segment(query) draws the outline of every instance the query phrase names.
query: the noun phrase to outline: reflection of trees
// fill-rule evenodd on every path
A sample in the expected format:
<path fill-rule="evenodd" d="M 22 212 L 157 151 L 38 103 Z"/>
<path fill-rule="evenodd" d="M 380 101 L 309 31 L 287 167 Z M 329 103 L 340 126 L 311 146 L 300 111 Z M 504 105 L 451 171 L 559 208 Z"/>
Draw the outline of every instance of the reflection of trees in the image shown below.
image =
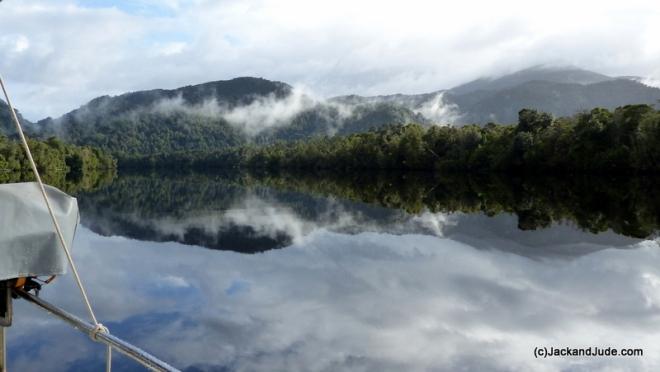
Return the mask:
<path fill-rule="evenodd" d="M 284 246 L 291 239 L 285 234 L 267 237 L 243 226 L 217 226 L 218 231 L 211 234 L 200 229 L 187 231 L 184 237 L 164 236 L 153 223 L 159 218 L 179 219 L 230 209 L 237 200 L 251 193 L 267 199 L 277 198 L 277 202 L 285 205 L 305 220 L 315 221 L 332 206 L 322 203 L 312 195 L 329 196 L 353 202 L 361 202 L 416 214 L 426 211 L 445 212 L 482 213 L 492 216 L 502 213 L 517 214 L 519 229 L 530 230 L 548 227 L 554 222 L 570 221 L 582 229 L 595 233 L 611 229 L 617 233 L 633 237 L 649 237 L 660 225 L 660 192 L 654 186 L 658 182 L 651 178 L 630 178 L 614 179 L 587 177 L 527 177 L 437 175 L 422 172 L 392 173 L 356 172 L 347 174 L 327 173 L 245 173 L 234 172 L 223 174 L 175 174 L 127 175 L 117 178 L 110 186 L 81 194 L 79 202 L 85 223 L 101 234 L 124 234 L 139 239 L 162 241 L 173 240 L 220 249 L 243 247 L 249 248 L 248 239 L 255 251 Z M 391 224 L 391 216 L 375 215 L 369 218 Z M 348 203 L 343 208 L 359 208 L 358 204 Z"/>
<path fill-rule="evenodd" d="M 111 184 L 117 174 L 115 169 L 88 169 L 81 172 L 46 172 L 41 175 L 43 182 L 70 194 L 75 195 L 81 192 L 89 192 Z M 30 182 L 35 180 L 34 175 L 30 172 L 4 172 L 0 183 Z"/>
<path fill-rule="evenodd" d="M 657 180 L 650 178 L 627 178 L 615 179 L 579 176 L 567 177 L 524 177 L 445 175 L 434 175 L 427 173 L 374 173 L 362 172 L 354 174 L 301 174 L 287 173 L 252 175 L 253 181 L 264 185 L 344 198 L 405 210 L 409 213 L 419 213 L 426 209 L 432 212 L 445 212 L 484 213 L 488 215 L 503 213 L 515 213 L 518 217 L 518 228 L 526 230 L 548 227 L 552 222 L 571 221 L 581 228 L 594 233 L 610 229 L 622 235 L 644 238 L 653 234 L 660 224 L 660 190 L 656 189 Z"/>
<path fill-rule="evenodd" d="M 176 218 L 188 215 L 192 212 L 197 213 L 205 211 L 211 211 L 228 209 L 239 196 L 245 194 L 245 190 L 232 180 L 234 176 L 227 174 L 210 175 L 173 173 L 154 173 L 150 174 L 130 174 L 119 177 L 108 187 L 82 194 L 78 204 L 89 210 L 93 209 L 100 214 L 107 213 L 131 214 L 143 219 L 166 217 Z"/>
<path fill-rule="evenodd" d="M 135 239 L 151 241 L 175 241 L 183 244 L 204 246 L 212 249 L 237 251 L 243 253 L 255 253 L 283 247 L 291 244 L 293 238 L 284 231 L 266 232 L 258 231 L 252 226 L 223 221 L 213 226 L 202 227 L 187 223 L 186 219 L 212 215 L 230 209 L 235 202 L 246 195 L 248 190 L 242 186 L 232 175 L 217 175 L 181 174 L 165 174 L 129 175 L 120 177 L 108 187 L 80 195 L 79 202 L 83 224 L 97 233 L 103 235 L 121 235 Z M 169 231 L 167 227 L 158 226 L 165 218 L 169 223 L 177 225 L 178 232 Z"/>

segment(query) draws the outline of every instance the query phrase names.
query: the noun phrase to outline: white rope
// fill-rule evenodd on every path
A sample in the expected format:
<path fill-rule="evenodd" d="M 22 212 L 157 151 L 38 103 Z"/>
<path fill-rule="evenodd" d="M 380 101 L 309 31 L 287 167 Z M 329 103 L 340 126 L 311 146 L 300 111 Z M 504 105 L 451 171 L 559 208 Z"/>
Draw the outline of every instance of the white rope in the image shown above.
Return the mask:
<path fill-rule="evenodd" d="M 10 99 L 3 80 L 0 75 L 0 85 L 5 96 L 6 102 L 9 107 L 11 114 L 33 172 L 38 184 L 52 221 L 60 243 L 65 253 L 74 276 L 75 280 L 80 291 L 90 316 L 95 326 L 94 334 L 101 332 L 108 332 L 106 328 L 98 322 L 87 295 L 79 275 L 71 254 L 56 217 L 54 213 L 49 199 L 40 176 L 36 163 L 35 163 L 21 125 L 19 121 Z"/>
<path fill-rule="evenodd" d="M 109 344 L 107 347 L 106 354 L 106 372 L 111 372 L 112 368 L 112 348 Z"/>

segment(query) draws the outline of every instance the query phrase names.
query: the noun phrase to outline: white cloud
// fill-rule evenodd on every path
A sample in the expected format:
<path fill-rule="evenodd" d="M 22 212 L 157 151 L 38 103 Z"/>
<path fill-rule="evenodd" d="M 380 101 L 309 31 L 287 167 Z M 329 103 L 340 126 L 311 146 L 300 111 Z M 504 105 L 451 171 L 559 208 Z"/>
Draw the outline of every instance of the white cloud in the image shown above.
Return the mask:
<path fill-rule="evenodd" d="M 15 52 L 19 53 L 23 52 L 29 48 L 30 44 L 29 40 L 24 35 L 20 35 L 15 39 L 14 50 Z"/>
<path fill-rule="evenodd" d="M 214 118 L 222 118 L 232 125 L 242 130 L 250 136 L 256 135 L 266 129 L 286 125 L 297 115 L 307 110 L 311 110 L 320 105 L 337 110 L 338 126 L 342 125 L 341 120 L 352 114 L 352 106 L 330 101 L 317 97 L 312 93 L 301 87 L 294 87 L 289 94 L 284 97 L 278 97 L 274 95 L 258 96 L 250 103 L 233 107 L 217 101 L 214 97 L 199 104 L 187 104 L 181 95 L 168 99 L 163 99 L 156 102 L 150 109 L 156 112 L 165 113 L 174 111 Z"/>
<path fill-rule="evenodd" d="M 260 98 L 247 105 L 239 106 L 226 111 L 222 116 L 229 122 L 245 129 L 248 134 L 255 134 L 264 129 L 283 125 L 287 123 L 302 111 L 312 108 L 316 103 L 312 98 L 299 89 L 294 89 L 291 94 L 282 99 L 271 96 Z"/>
<path fill-rule="evenodd" d="M 458 105 L 444 102 L 444 93 L 438 93 L 432 98 L 424 103 L 418 108 L 414 110 L 416 112 L 431 120 L 435 124 L 452 124 L 457 122 L 460 118 L 460 114 Z"/>
<path fill-rule="evenodd" d="M 8 80 L 18 106 L 30 119 L 62 114 L 96 96 L 149 88 L 169 88 L 207 81 L 250 75 L 305 85 L 324 96 L 352 93 L 373 94 L 430 92 L 449 87 L 483 75 L 506 72 L 542 63 L 572 64 L 612 75 L 636 75 L 658 79 L 660 56 L 657 40 L 660 8 L 655 1 L 601 2 L 577 2 L 565 0 L 549 3 L 512 0 L 496 2 L 477 1 L 443 2 L 415 0 L 396 2 L 342 0 L 318 2 L 294 0 L 212 1 L 208 0 L 119 2 L 112 8 L 85 8 L 85 2 L 26 0 L 2 2 L 0 6 L 0 35 L 23 35 L 30 43 L 19 46 L 21 53 L 5 53 L 0 61 L 0 70 Z"/>
<path fill-rule="evenodd" d="M 641 80 L 642 83 L 648 86 L 659 88 L 660 88 L 660 78 L 646 78 Z"/>
<path fill-rule="evenodd" d="M 169 56 L 179 54 L 184 52 L 187 45 L 185 42 L 173 42 L 157 46 L 157 54 L 165 56 Z"/>

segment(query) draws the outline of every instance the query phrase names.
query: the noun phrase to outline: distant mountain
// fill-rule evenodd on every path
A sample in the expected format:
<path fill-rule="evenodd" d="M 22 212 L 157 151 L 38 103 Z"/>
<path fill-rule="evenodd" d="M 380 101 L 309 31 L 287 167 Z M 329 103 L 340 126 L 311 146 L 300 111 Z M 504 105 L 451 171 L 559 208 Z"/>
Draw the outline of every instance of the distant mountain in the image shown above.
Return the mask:
<path fill-rule="evenodd" d="M 597 107 L 603 107 L 611 109 L 628 104 L 638 103 L 655 104 L 660 100 L 660 89 L 643 84 L 643 79 L 636 77 L 612 77 L 589 71 L 571 67 L 562 68 L 538 66 L 495 78 L 481 78 L 445 91 L 415 95 L 398 95 L 367 97 L 349 96 L 334 98 L 341 101 L 382 102 L 394 102 L 415 111 L 419 111 L 432 121 L 437 123 L 458 125 L 471 123 L 484 124 L 488 122 L 509 123 L 516 123 L 518 112 L 524 108 L 532 108 L 551 113 L 556 116 L 569 116 L 581 111 Z M 429 105 L 434 98 L 436 102 L 434 107 Z M 430 106 L 432 110 L 421 110 Z"/>
<path fill-rule="evenodd" d="M 494 91 L 479 91 L 458 95 L 449 92 L 446 96 L 447 101 L 457 105 L 461 113 L 461 120 L 465 123 L 484 123 L 488 122 L 511 123 L 516 122 L 519 110 L 526 108 L 532 108 L 551 113 L 556 116 L 569 116 L 581 111 L 588 110 L 595 107 L 603 107 L 611 109 L 628 104 L 656 104 L 660 99 L 660 90 L 628 79 L 613 79 L 591 84 L 559 83 L 537 80 L 526 82 L 513 87 Z"/>
<path fill-rule="evenodd" d="M 460 125 L 472 123 L 483 124 L 488 122 L 515 123 L 519 109 L 534 108 L 562 117 L 595 107 L 615 108 L 623 105 L 637 103 L 656 104 L 660 99 L 660 89 L 645 85 L 639 77 L 613 77 L 572 67 L 564 68 L 534 67 L 507 75 L 491 78 L 482 78 L 450 89 L 421 94 L 397 94 L 367 97 L 355 95 L 318 99 L 297 90 L 285 83 L 258 78 L 244 77 L 223 81 L 216 81 L 169 90 L 159 89 L 133 92 L 115 96 L 102 96 L 58 118 L 47 118 L 34 124 L 22 119 L 29 131 L 45 137 L 54 135 L 77 145 L 94 145 L 117 154 L 136 154 L 143 155 L 186 150 L 209 150 L 251 142 L 262 143 L 303 139 L 318 136 L 355 133 L 392 124 L 420 123 L 428 125 L 433 123 Z M 6 106 L 0 102 L 0 133 L 13 133 Z"/>
<path fill-rule="evenodd" d="M 585 70 L 572 67 L 559 68 L 551 67 L 536 66 L 531 68 L 526 69 L 506 75 L 494 78 L 481 78 L 459 86 L 455 87 L 450 90 L 453 95 L 461 95 L 478 91 L 497 91 L 514 87 L 532 81 L 544 81 L 554 83 L 576 84 L 585 85 L 608 81 L 614 79 L 605 75 Z"/>
<path fill-rule="evenodd" d="M 660 100 L 660 89 L 648 86 L 635 79 L 625 77 L 617 78 L 575 68 L 553 68 L 535 67 L 494 79 L 481 79 L 450 89 L 445 95 L 446 102 L 457 105 L 463 123 L 484 123 L 489 122 L 512 123 L 517 120 L 518 111 L 524 108 L 532 108 L 551 113 L 556 116 L 567 116 L 596 107 L 603 107 L 611 109 L 628 104 L 642 103 L 655 104 Z"/>

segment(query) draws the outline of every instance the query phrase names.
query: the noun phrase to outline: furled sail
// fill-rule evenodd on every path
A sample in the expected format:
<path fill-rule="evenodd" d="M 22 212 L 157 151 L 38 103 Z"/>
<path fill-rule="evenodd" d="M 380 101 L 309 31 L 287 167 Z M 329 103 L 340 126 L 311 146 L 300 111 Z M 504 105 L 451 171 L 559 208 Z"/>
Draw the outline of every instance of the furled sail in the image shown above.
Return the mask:
<path fill-rule="evenodd" d="M 37 183 L 26 183 L 0 184 L 0 280 L 31 276 L 47 276 L 65 274 L 67 267 L 67 259 L 58 239 L 45 203 Z M 45 186 L 49 198 L 54 212 L 62 229 L 65 240 L 71 247 L 79 219 L 77 200 L 52 186 Z"/>

